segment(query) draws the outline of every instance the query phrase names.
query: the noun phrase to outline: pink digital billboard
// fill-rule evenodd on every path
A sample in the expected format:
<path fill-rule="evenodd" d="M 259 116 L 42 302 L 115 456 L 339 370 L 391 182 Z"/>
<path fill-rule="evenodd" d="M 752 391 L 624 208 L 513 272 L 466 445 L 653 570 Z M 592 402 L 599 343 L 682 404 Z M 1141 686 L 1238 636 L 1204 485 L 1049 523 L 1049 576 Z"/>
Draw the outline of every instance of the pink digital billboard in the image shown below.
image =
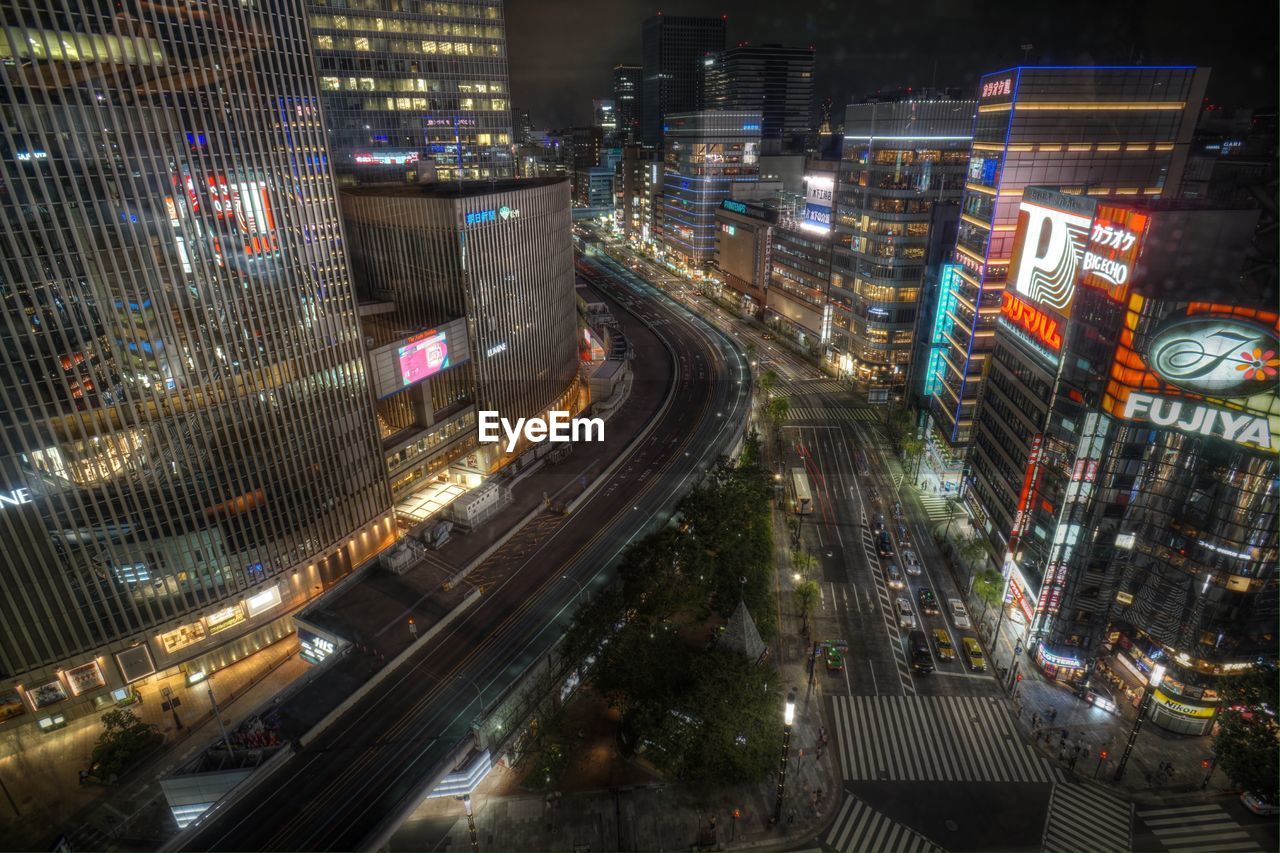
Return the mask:
<path fill-rule="evenodd" d="M 399 362 L 402 381 L 404 386 L 409 386 L 421 381 L 439 372 L 449 366 L 448 348 L 445 331 L 433 331 L 417 336 L 399 349 Z"/>

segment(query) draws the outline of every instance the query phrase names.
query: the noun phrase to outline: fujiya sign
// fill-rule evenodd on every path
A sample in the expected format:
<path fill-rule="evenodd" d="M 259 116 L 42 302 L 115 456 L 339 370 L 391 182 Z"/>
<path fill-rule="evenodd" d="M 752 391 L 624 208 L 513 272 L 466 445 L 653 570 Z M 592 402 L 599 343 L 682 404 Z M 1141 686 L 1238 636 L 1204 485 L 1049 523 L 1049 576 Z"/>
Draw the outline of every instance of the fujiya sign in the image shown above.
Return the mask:
<path fill-rule="evenodd" d="M 1154 425 L 1250 445 L 1270 450 L 1272 446 L 1268 420 L 1264 417 L 1203 404 L 1187 399 L 1163 397 L 1133 390 L 1129 394 L 1122 413 L 1124 419 L 1149 422 Z"/>

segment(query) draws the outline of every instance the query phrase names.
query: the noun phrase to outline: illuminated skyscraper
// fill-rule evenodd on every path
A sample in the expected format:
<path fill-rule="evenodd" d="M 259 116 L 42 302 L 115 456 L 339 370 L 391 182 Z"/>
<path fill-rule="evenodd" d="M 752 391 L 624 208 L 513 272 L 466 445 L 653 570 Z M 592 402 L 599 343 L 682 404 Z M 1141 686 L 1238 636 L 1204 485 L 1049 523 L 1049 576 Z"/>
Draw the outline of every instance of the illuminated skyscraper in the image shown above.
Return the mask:
<path fill-rule="evenodd" d="M 690 267 L 702 267 L 712 260 L 716 250 L 715 215 L 722 201 L 731 197 L 733 183 L 758 180 L 759 164 L 760 114 L 755 112 L 704 111 L 669 115 L 667 119 L 662 206 L 662 241 Z"/>
<path fill-rule="evenodd" d="M 355 5 L 313 0 L 309 4 L 311 37 L 335 168 L 342 183 L 398 180 L 417 175 L 420 165 L 431 167 L 439 179 L 513 176 L 512 131 L 505 31 L 501 0 L 470 0 L 450 3 L 431 0 L 366 0 Z"/>
<path fill-rule="evenodd" d="M 617 127 L 621 143 L 625 145 L 638 143 L 641 132 L 641 90 L 642 68 L 637 65 L 617 65 L 613 71 L 613 97 L 615 102 L 617 115 Z"/>
<path fill-rule="evenodd" d="M 7 142 L 0 146 L 3 317 L 0 426 L 0 726 L 68 716 L 130 698 L 128 685 L 180 671 L 207 673 L 287 634 L 292 609 L 348 573 L 392 536 L 389 496 L 372 413 L 301 0 L 284 0 L 263 7 L 238 3 L 78 5 L 44 15 L 35 3 L 0 7 L 10 61 L 0 67 Z"/>
<path fill-rule="evenodd" d="M 1177 193 L 1209 70 L 1190 67 L 1044 67 L 1015 67 L 982 76 L 955 255 L 958 266 L 954 295 L 956 321 L 950 331 L 951 347 L 945 357 L 947 370 L 931 403 L 931 414 L 950 477 L 959 478 L 961 450 L 970 441 L 985 359 L 990 352 L 1008 265 L 1018 204 L 1024 187 L 1034 185 L 1095 195 L 1115 194 L 1149 198 Z"/>
<path fill-rule="evenodd" d="M 1215 210 L 1161 200 L 1103 199 L 1027 187 L 1020 202 L 1007 287 L 1002 298 L 968 460 L 975 525 L 990 541 L 1008 581 L 1009 619 L 1021 626 L 1031 658 L 1051 677 L 1077 681 L 1107 666 L 1141 672 L 1160 660 L 1170 672 L 1154 697 L 1153 722 L 1176 731 L 1203 735 L 1214 724 L 1220 676 L 1250 669 L 1256 660 L 1275 657 L 1277 519 L 1275 490 L 1280 418 L 1275 376 L 1279 321 L 1274 287 L 1241 275 L 1258 214 L 1247 210 Z"/>
<path fill-rule="evenodd" d="M 787 47 L 776 44 L 739 45 L 703 59 L 703 88 L 701 108 L 756 111 L 762 115 L 762 154 L 802 153 L 812 129 L 814 52 L 812 48 Z"/>
<path fill-rule="evenodd" d="M 931 243 L 941 238 L 942 229 L 935 227 L 940 208 L 954 207 L 961 196 L 969 149 L 975 102 L 921 94 L 896 100 L 848 105 L 845 116 L 840 179 L 836 191 L 831 292 L 832 314 L 832 356 L 838 368 L 867 384 L 873 399 L 882 400 L 904 388 L 913 348 L 918 307 Z"/>
<path fill-rule="evenodd" d="M 660 13 L 644 22 L 642 37 L 643 75 L 641 93 L 643 106 L 641 115 L 643 143 L 648 146 L 660 146 L 665 132 L 664 126 L 668 115 L 703 109 L 699 96 L 702 88 L 703 59 L 709 54 L 725 50 L 725 20 L 719 18 L 664 15 Z"/>

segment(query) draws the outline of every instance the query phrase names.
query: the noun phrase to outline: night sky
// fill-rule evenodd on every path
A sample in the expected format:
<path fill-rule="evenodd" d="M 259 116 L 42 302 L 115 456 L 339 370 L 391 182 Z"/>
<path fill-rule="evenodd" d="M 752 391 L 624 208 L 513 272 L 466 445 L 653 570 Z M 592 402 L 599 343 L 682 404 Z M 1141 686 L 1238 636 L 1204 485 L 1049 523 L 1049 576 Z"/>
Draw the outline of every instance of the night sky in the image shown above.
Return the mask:
<path fill-rule="evenodd" d="M 1277 4 L 1272 0 L 1129 0 L 1060 2 L 993 0 L 736 0 L 683 0 L 659 4 L 651 0 L 507 0 L 505 5 L 513 106 L 531 110 L 534 126 L 555 128 L 590 122 L 590 99 L 611 96 L 611 68 L 618 63 L 641 63 L 641 22 L 653 13 L 728 15 L 728 44 L 776 42 L 816 48 L 816 104 L 829 95 L 838 106 L 882 88 L 917 86 L 961 87 L 971 93 L 980 74 L 1023 62 L 1022 44 L 1033 44 L 1026 64 L 1126 64 L 1133 62 L 1206 65 L 1212 67 L 1208 96 L 1216 103 L 1274 109 L 1277 103 Z"/>

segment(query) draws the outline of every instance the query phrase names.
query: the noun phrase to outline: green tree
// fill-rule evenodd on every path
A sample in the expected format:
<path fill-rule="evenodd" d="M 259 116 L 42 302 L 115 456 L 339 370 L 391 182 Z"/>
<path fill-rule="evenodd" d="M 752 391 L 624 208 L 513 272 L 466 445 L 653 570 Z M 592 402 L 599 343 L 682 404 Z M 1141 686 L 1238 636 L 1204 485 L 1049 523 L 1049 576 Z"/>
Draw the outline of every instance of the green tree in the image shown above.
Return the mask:
<path fill-rule="evenodd" d="M 758 383 L 762 396 L 766 401 L 771 397 L 772 391 L 780 378 L 774 369 L 768 369 L 759 376 Z"/>
<path fill-rule="evenodd" d="M 886 419 L 886 431 L 894 447 L 901 449 L 901 441 L 909 434 L 914 432 L 916 418 L 910 410 L 904 408 L 889 410 Z"/>
<path fill-rule="evenodd" d="M 807 580 L 817 567 L 817 559 L 810 553 L 806 550 L 798 549 L 791 550 L 791 562 L 794 569 L 802 578 Z"/>
<path fill-rule="evenodd" d="M 1219 679 L 1218 691 L 1223 697 L 1225 710 L 1219 714 L 1217 732 L 1213 740 L 1215 758 L 1232 783 L 1273 804 L 1280 803 L 1278 780 L 1280 776 L 1280 733 L 1275 718 L 1263 706 L 1275 707 L 1277 703 L 1277 671 L 1271 668 L 1258 667 L 1242 676 Z"/>
<path fill-rule="evenodd" d="M 956 552 L 957 557 L 966 568 L 966 586 L 975 568 L 980 565 L 989 553 L 985 544 L 977 535 L 969 535 L 964 537 L 957 543 Z"/>
<path fill-rule="evenodd" d="M 904 459 L 904 470 L 911 470 L 910 479 L 914 482 L 919 474 L 919 468 L 922 461 L 925 447 L 924 442 L 913 435 L 909 435 L 902 440 L 901 447 Z"/>
<path fill-rule="evenodd" d="M 820 591 L 817 583 L 812 580 L 805 580 L 795 586 L 792 593 L 795 605 L 802 618 L 804 627 L 804 633 L 809 634 L 809 617 L 817 605 L 820 597 Z"/>
<path fill-rule="evenodd" d="M 772 400 L 765 406 L 765 415 L 773 426 L 775 430 L 780 430 L 785 423 L 789 415 L 790 409 L 789 400 L 783 396 Z"/>
<path fill-rule="evenodd" d="M 949 536 L 953 521 L 963 505 L 963 501 L 958 495 L 948 494 L 945 499 L 946 508 L 948 513 L 948 523 L 944 534 L 944 538 Z"/>
<path fill-rule="evenodd" d="M 118 709 L 104 713 L 101 719 L 103 729 L 94 748 L 91 759 L 95 774 L 101 778 L 109 781 L 122 775 L 130 769 L 163 739 L 155 726 L 139 719 L 130 709 Z"/>
<path fill-rule="evenodd" d="M 973 583 L 973 588 L 978 597 L 989 605 L 994 605 L 998 604 L 1004 585 L 1004 579 L 999 571 L 989 568 L 978 574 Z"/>

